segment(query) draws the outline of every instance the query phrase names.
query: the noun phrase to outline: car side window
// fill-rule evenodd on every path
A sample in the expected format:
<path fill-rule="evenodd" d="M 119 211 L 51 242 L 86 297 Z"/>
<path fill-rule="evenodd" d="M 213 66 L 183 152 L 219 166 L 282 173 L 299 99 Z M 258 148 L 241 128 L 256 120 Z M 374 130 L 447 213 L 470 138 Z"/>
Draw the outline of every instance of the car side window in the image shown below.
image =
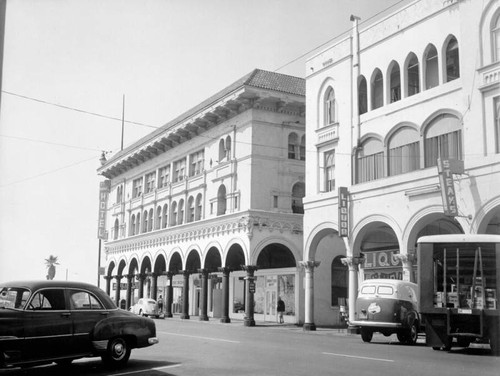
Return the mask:
<path fill-rule="evenodd" d="M 85 291 L 73 291 L 73 289 L 70 293 L 70 299 L 73 310 L 84 310 L 103 309 L 102 304 L 98 301 L 96 297 L 90 293 Z"/>
<path fill-rule="evenodd" d="M 33 310 L 66 310 L 64 294 L 64 290 L 60 289 L 49 289 L 36 292 L 28 306 L 28 309 Z"/>

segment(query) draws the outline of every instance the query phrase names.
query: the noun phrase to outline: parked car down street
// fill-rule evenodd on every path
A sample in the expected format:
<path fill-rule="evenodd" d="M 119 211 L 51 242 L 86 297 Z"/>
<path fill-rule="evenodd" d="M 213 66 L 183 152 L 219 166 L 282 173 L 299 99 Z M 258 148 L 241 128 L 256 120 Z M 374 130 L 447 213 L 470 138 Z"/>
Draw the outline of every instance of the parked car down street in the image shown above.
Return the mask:
<path fill-rule="evenodd" d="M 137 303 L 130 307 L 130 311 L 136 315 L 154 317 L 159 318 L 160 314 L 157 303 L 154 299 L 140 298 Z"/>
<path fill-rule="evenodd" d="M 21 366 L 25 367 L 55 362 L 59 364 L 68 364 L 79 358 L 100 356 L 105 364 L 115 368 L 126 365 L 132 349 L 146 347 L 158 343 L 154 321 L 117 308 L 110 298 L 99 288 L 88 283 L 44 280 L 46 281 L 29 281 L 11 282 L 0 285 L 0 299 L 3 303 L 0 307 L 0 368 Z"/>
<path fill-rule="evenodd" d="M 396 333 L 399 342 L 406 344 L 413 345 L 417 342 L 418 334 L 423 328 L 421 319 L 418 312 L 418 306 L 417 295 L 418 287 L 415 283 L 393 279 L 370 279 L 362 282 L 359 288 L 358 295 L 356 302 L 356 320 L 349 323 L 352 325 L 360 327 L 361 337 L 364 342 L 370 342 L 374 332 L 379 332 L 386 336 Z"/>

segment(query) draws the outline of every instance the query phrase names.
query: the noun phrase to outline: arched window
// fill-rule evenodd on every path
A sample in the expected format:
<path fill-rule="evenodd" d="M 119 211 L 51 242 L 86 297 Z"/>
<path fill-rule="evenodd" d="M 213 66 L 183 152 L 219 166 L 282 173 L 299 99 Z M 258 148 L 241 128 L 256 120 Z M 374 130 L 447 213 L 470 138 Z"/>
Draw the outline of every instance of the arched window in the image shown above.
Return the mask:
<path fill-rule="evenodd" d="M 118 219 L 115 219 L 113 231 L 113 238 L 114 240 L 118 239 L 119 227 L 119 223 Z"/>
<path fill-rule="evenodd" d="M 226 187 L 223 185 L 221 185 L 218 190 L 217 201 L 217 215 L 224 215 L 226 212 L 227 201 L 226 194 Z"/>
<path fill-rule="evenodd" d="M 356 182 L 361 183 L 378 179 L 384 177 L 384 158 L 383 145 L 381 141 L 374 138 L 368 138 L 358 150 L 356 154 L 356 163 L 357 171 Z"/>
<path fill-rule="evenodd" d="M 219 142 L 219 160 L 218 158 L 219 163 L 223 161 L 224 161 L 226 154 L 225 144 L 224 139 L 221 139 Z"/>
<path fill-rule="evenodd" d="M 184 223 L 184 201 L 182 198 L 179 202 L 178 211 L 178 217 L 177 224 L 180 225 Z"/>
<path fill-rule="evenodd" d="M 364 76 L 360 76 L 358 79 L 358 109 L 359 115 L 366 113 L 368 109 L 367 93 L 367 82 Z"/>
<path fill-rule="evenodd" d="M 425 167 L 437 166 L 437 158 L 462 160 L 461 122 L 458 118 L 450 114 L 441 114 L 430 122 L 425 131 L 425 141 L 424 145 L 425 155 Z"/>
<path fill-rule="evenodd" d="M 439 85 L 438 60 L 437 51 L 433 44 L 427 47 L 426 52 L 424 56 L 425 70 L 425 78 L 424 76 L 425 88 L 426 90 L 430 89 Z"/>
<path fill-rule="evenodd" d="M 452 37 L 448 42 L 446 49 L 446 83 L 456 79 L 460 77 L 459 60 L 459 50 L 458 43 L 455 37 Z"/>
<path fill-rule="evenodd" d="M 195 221 L 201 220 L 202 212 L 202 193 L 198 194 L 196 198 L 195 215 Z"/>
<path fill-rule="evenodd" d="M 192 196 L 190 196 L 188 200 L 187 213 L 187 222 L 190 223 L 194 221 L 195 217 L 195 212 L 194 197 Z"/>
<path fill-rule="evenodd" d="M 134 214 L 131 217 L 131 221 L 129 230 L 129 234 L 130 236 L 134 236 L 135 235 L 136 223 L 136 218 Z"/>
<path fill-rule="evenodd" d="M 329 87 L 326 92 L 325 94 L 324 103 L 324 124 L 325 126 L 336 122 L 336 108 L 335 93 L 333 89 L 334 88 Z"/>
<path fill-rule="evenodd" d="M 419 66 L 419 62 L 417 56 L 412 52 L 407 59 L 407 70 L 406 68 L 407 76 L 406 80 L 407 84 L 407 95 L 408 97 L 416 94 L 420 92 L 420 85 Z"/>
<path fill-rule="evenodd" d="M 389 95 L 390 93 L 389 102 L 392 103 L 398 101 L 401 99 L 401 89 L 400 68 L 398 62 L 394 62 L 391 69 L 389 79 L 390 79 L 390 83 L 389 84 L 390 90 Z"/>
<path fill-rule="evenodd" d="M 225 152 L 227 160 L 230 160 L 231 158 L 231 137 L 229 135 L 226 137 L 225 144 Z"/>
<path fill-rule="evenodd" d="M 298 146 L 298 137 L 296 133 L 290 133 L 288 137 L 288 159 L 297 159 L 299 155 Z"/>
<path fill-rule="evenodd" d="M 156 213 L 156 217 L 155 230 L 159 230 L 161 227 L 162 215 L 162 211 L 161 206 L 158 206 L 157 209 Z"/>
<path fill-rule="evenodd" d="M 383 106 L 383 76 L 380 70 L 376 69 L 372 77 L 371 84 L 372 110 L 376 109 Z"/>
<path fill-rule="evenodd" d="M 148 231 L 148 212 L 146 211 L 145 210 L 143 214 L 142 233 L 144 233 Z"/>
<path fill-rule="evenodd" d="M 154 218 L 154 210 L 151 208 L 149 212 L 149 221 L 147 231 L 149 232 L 153 230 Z"/>
<path fill-rule="evenodd" d="M 403 127 L 394 133 L 389 140 L 388 151 L 389 173 L 390 176 L 404 173 L 416 170 L 419 168 L 420 162 L 419 139 L 420 137 L 417 131 L 409 127 Z"/>
<path fill-rule="evenodd" d="M 123 186 L 119 185 L 117 188 L 117 190 L 116 203 L 120 203 L 122 202 L 123 194 Z"/>
<path fill-rule="evenodd" d="M 141 214 L 139 213 L 137 213 L 135 227 L 135 234 L 140 234 L 141 224 Z"/>
<path fill-rule="evenodd" d="M 346 301 L 348 297 L 348 269 L 346 265 L 343 265 L 341 259 L 345 256 L 338 256 L 333 259 L 331 266 L 331 306 L 347 306 Z"/>
<path fill-rule="evenodd" d="M 177 225 L 177 204 L 174 200 L 171 205 L 171 217 L 170 215 L 171 220 L 169 221 L 171 221 L 170 225 L 173 226 Z"/>
<path fill-rule="evenodd" d="M 500 154 L 500 100 L 498 97 L 495 102 L 495 129 L 496 135 L 495 133 L 496 139 L 496 152 Z"/>
<path fill-rule="evenodd" d="M 493 58 L 494 62 L 499 61 L 500 61 L 500 13 L 496 16 L 496 21 L 493 23 L 491 33 L 492 33 L 493 49 Z"/>
<path fill-rule="evenodd" d="M 300 159 L 301 161 L 305 161 L 306 159 L 306 154 L 305 137 L 307 136 L 303 135 L 301 138 L 300 149 Z"/>
<path fill-rule="evenodd" d="M 303 199 L 305 196 L 305 184 L 302 182 L 297 182 L 292 188 L 292 211 L 293 213 L 304 214 Z"/>
<path fill-rule="evenodd" d="M 162 211 L 163 212 L 162 227 L 162 228 L 166 228 L 168 225 L 168 204 L 164 204 Z"/>

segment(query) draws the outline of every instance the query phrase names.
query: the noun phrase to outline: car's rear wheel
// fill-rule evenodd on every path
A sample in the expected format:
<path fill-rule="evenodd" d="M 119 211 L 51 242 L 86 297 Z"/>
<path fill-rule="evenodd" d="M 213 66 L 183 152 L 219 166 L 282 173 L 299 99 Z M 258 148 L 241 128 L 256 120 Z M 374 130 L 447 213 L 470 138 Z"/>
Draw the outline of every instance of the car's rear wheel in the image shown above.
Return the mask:
<path fill-rule="evenodd" d="M 364 342 L 371 342 L 373 336 L 373 332 L 371 330 L 365 329 L 361 329 L 361 337 Z"/>
<path fill-rule="evenodd" d="M 103 362 L 107 365 L 114 368 L 120 367 L 125 365 L 130 357 L 131 349 L 125 338 L 120 337 L 116 337 L 109 341 L 107 351 L 102 357 Z"/>

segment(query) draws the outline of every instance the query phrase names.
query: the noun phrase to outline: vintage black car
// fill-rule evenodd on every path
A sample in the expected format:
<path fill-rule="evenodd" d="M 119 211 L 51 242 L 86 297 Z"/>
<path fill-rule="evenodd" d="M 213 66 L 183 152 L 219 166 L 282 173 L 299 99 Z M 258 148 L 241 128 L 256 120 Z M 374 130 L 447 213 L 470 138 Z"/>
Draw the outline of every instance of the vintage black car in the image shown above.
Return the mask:
<path fill-rule="evenodd" d="M 146 347 L 157 343 L 155 322 L 148 318 L 136 316 L 130 312 L 117 308 L 111 299 L 99 288 L 90 284 L 64 281 L 20 281 L 0 284 L 0 367 L 19 366 L 31 366 L 55 362 L 59 364 L 68 364 L 79 358 L 100 356 L 104 363 L 112 367 L 124 366 L 130 357 L 131 349 Z"/>

